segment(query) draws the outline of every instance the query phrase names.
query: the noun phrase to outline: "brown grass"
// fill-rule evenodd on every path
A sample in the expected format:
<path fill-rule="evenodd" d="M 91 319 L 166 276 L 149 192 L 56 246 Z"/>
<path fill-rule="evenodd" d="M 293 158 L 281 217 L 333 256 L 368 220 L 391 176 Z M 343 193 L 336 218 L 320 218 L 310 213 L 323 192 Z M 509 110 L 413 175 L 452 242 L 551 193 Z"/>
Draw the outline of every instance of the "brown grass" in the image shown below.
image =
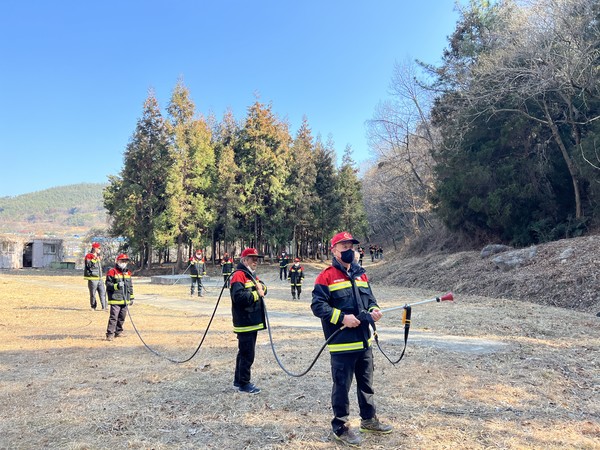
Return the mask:
<path fill-rule="evenodd" d="M 260 334 L 252 378 L 264 391 L 255 397 L 241 394 L 231 388 L 237 342 L 231 330 L 228 295 L 224 297 L 203 347 L 190 363 L 174 364 L 145 350 L 128 320 L 125 326 L 128 336 L 111 342 L 103 341 L 108 313 L 89 310 L 86 285 L 81 277 L 1 274 L 0 283 L 0 448 L 23 449 L 109 449 L 120 448 L 157 449 L 325 449 L 338 447 L 329 440 L 330 392 L 329 356 L 323 355 L 308 376 L 292 379 L 278 367 L 271 352 L 266 331 Z M 395 432 L 385 437 L 367 436 L 362 447 L 374 449 L 600 449 L 600 319 L 587 314 L 520 302 L 470 296 L 457 299 L 456 304 L 429 304 L 413 308 L 413 327 L 406 358 L 396 367 L 390 365 L 376 349 L 375 386 L 379 417 L 394 424 Z M 217 288 L 203 299 L 189 298 L 188 285 L 160 286 L 133 280 L 138 300 L 131 310 L 135 323 L 149 346 L 172 359 L 186 359 L 197 346 L 216 300 Z M 289 301 L 288 287 L 276 279 L 275 268 L 263 277 L 271 289 L 267 299 L 278 353 L 290 370 L 298 372 L 306 368 L 323 342 L 318 320 L 309 311 L 312 277 L 308 276 L 302 302 Z M 383 308 L 432 297 L 441 293 L 374 285 L 374 290 Z M 397 313 L 390 313 L 379 323 L 380 341 L 393 357 L 403 348 Z M 356 398 L 351 394 L 352 423 L 358 425 Z M 482 344 L 483 351 L 470 344 Z"/>

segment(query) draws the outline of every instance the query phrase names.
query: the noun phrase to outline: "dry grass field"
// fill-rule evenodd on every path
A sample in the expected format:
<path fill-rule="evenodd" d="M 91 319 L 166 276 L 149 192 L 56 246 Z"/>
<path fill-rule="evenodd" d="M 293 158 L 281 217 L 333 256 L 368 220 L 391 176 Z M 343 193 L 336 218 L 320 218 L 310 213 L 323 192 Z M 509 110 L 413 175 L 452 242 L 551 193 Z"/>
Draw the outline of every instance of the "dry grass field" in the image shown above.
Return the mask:
<path fill-rule="evenodd" d="M 217 299 L 218 290 L 212 288 L 204 298 L 190 297 L 187 282 L 173 286 L 156 285 L 134 278 L 137 300 L 130 313 L 145 342 L 162 357 L 147 351 L 128 320 L 125 325 L 126 336 L 107 343 L 104 339 L 108 313 L 90 310 L 86 285 L 81 276 L 45 275 L 30 270 L 0 274 L 0 449 L 322 449 L 339 448 L 329 439 L 330 393 L 329 355 L 324 354 L 305 377 L 291 378 L 276 365 L 266 332 L 260 332 L 252 380 L 264 390 L 254 397 L 231 389 L 237 342 L 231 330 L 229 295 L 224 296 L 200 351 L 191 361 L 180 364 L 167 359 L 186 360 L 198 346 Z M 453 304 L 433 303 L 414 307 L 407 356 L 394 367 L 375 349 L 375 385 L 379 416 L 395 426 L 393 435 L 365 437 L 363 449 L 600 449 L 600 318 L 585 313 L 515 301 L 464 295 Z M 273 267 L 258 268 L 270 289 L 267 301 L 277 353 L 291 371 L 300 372 L 310 364 L 323 341 L 318 320 L 310 313 L 310 291 L 315 272 L 308 275 L 302 301 L 291 301 L 287 284 L 279 281 Z M 375 284 L 373 288 L 383 309 L 444 294 Z M 394 357 L 403 349 L 399 310 L 385 315 L 377 327 L 384 350 Z M 358 426 L 356 398 L 351 394 L 352 422 Z"/>

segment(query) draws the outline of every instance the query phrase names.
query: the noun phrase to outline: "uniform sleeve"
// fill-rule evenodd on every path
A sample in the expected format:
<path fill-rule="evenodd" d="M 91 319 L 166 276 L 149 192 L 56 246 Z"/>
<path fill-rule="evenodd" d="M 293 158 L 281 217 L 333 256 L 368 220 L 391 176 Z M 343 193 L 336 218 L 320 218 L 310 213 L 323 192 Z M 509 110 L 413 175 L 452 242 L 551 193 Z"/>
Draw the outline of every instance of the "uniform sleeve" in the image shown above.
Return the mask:
<path fill-rule="evenodd" d="M 247 281 L 242 271 L 237 270 L 233 275 L 230 280 L 230 293 L 233 304 L 237 306 L 243 307 L 252 305 L 256 301 L 258 300 L 258 295 L 254 295 L 252 290 L 247 288 L 246 285 Z M 250 280 L 248 283 L 252 283 Z"/>
<path fill-rule="evenodd" d="M 107 273 L 105 282 L 106 288 L 107 290 L 112 292 L 115 290 L 115 286 L 114 269 L 110 269 Z"/>
<path fill-rule="evenodd" d="M 312 294 L 312 299 L 311 308 L 315 316 L 325 321 L 327 321 L 333 324 L 341 324 L 345 315 L 338 308 L 333 308 L 330 304 L 331 295 L 329 289 L 326 278 L 322 272 L 315 281 L 315 285 Z"/>
<path fill-rule="evenodd" d="M 367 281 L 367 288 L 364 289 L 368 297 L 368 310 L 369 312 L 375 309 L 380 309 L 370 287 L 370 283 L 368 283 L 368 278 L 366 274 L 364 276 L 365 281 Z"/>
<path fill-rule="evenodd" d="M 128 288 L 130 296 L 130 300 L 134 300 L 133 281 L 131 277 L 132 275 L 130 271 L 129 273 L 128 284 Z"/>

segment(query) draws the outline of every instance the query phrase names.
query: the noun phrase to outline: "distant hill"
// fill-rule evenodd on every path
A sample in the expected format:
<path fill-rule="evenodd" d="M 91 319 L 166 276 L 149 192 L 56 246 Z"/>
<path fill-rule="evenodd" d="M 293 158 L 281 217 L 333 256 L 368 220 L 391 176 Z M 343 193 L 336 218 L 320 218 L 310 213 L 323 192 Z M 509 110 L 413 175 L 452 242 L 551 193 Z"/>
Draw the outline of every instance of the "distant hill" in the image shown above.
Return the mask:
<path fill-rule="evenodd" d="M 103 189 L 108 185 L 97 183 L 83 183 L 74 185 L 62 186 L 12 197 L 0 197 L 0 232 L 7 232 L 21 234 L 52 234 L 63 235 L 86 231 L 93 227 L 104 227 L 107 219 L 106 211 L 103 205 Z"/>

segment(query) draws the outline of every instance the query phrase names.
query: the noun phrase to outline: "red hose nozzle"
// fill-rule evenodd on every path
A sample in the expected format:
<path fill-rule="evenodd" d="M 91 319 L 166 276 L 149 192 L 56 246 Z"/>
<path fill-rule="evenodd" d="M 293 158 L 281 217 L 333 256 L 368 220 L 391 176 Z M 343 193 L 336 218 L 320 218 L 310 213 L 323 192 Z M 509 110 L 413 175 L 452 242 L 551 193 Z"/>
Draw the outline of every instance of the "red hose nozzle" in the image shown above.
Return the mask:
<path fill-rule="evenodd" d="M 443 301 L 452 301 L 454 300 L 452 292 L 448 292 L 448 293 L 440 297 L 437 298 L 438 302 Z"/>

